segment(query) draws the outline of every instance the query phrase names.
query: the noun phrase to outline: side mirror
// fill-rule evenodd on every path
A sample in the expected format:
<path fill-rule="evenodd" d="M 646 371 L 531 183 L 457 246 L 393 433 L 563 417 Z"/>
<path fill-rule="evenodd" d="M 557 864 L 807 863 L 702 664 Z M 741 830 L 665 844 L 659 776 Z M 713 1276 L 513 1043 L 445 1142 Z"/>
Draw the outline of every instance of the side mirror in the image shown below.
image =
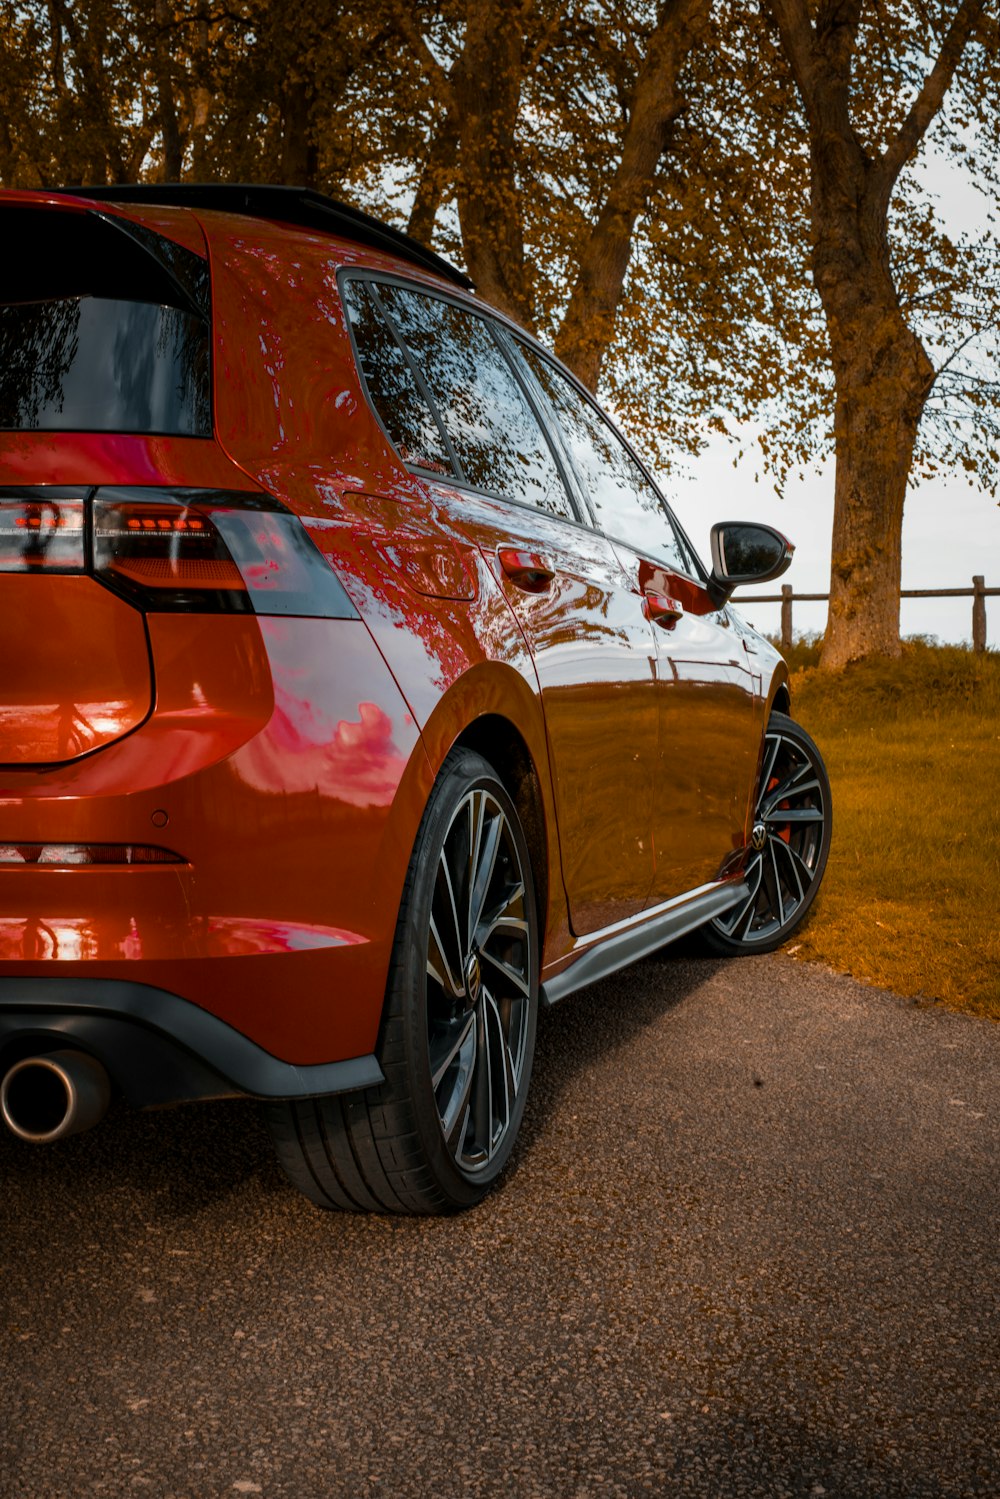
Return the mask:
<path fill-rule="evenodd" d="M 795 546 L 776 529 L 764 524 L 740 522 L 721 522 L 711 528 L 712 572 L 710 578 L 710 590 L 716 603 L 724 603 L 739 585 L 767 582 L 782 575 L 790 566 Z"/>

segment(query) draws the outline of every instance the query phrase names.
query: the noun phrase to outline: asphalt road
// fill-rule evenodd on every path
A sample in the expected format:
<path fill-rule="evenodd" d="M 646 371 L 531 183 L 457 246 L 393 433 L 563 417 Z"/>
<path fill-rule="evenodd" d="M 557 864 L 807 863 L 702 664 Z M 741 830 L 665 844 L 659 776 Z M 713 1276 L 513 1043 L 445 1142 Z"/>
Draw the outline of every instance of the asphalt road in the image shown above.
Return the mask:
<path fill-rule="evenodd" d="M 97 1131 L 45 1151 L 1 1139 L 0 1494 L 18 1499 L 98 1495 L 213 1496 L 453 1495 L 1000 1496 L 1000 1284 L 996 1230 L 1000 1197 L 1000 1027 L 914 1005 L 781 957 L 727 963 L 653 959 L 542 1016 L 532 1098 L 512 1172 L 482 1208 L 453 1220 L 378 1220 L 322 1214 L 284 1185 L 252 1105 L 211 1105 L 144 1117 L 117 1109 Z"/>

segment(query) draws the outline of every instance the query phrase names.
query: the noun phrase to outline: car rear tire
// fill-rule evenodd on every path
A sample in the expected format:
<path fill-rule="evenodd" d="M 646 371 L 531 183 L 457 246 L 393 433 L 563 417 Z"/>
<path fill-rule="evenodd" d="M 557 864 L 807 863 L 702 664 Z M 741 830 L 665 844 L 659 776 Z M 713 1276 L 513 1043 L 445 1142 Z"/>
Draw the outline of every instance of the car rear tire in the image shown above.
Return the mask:
<path fill-rule="evenodd" d="M 429 799 L 408 869 L 394 941 L 379 1048 L 384 1084 L 364 1092 L 268 1105 L 265 1112 L 282 1168 L 296 1186 L 321 1207 L 387 1213 L 440 1214 L 472 1206 L 484 1196 L 509 1159 L 523 1114 L 533 1058 L 538 1000 L 538 923 L 528 846 L 515 805 L 491 766 L 474 752 L 460 748 L 448 755 Z"/>
<path fill-rule="evenodd" d="M 807 732 L 784 713 L 773 712 L 768 723 L 754 809 L 753 835 L 745 872 L 750 894 L 729 912 L 700 929 L 702 944 L 713 952 L 729 956 L 768 953 L 782 945 L 805 918 L 819 890 L 828 857 L 832 827 L 832 801 L 829 781 L 820 750 Z"/>

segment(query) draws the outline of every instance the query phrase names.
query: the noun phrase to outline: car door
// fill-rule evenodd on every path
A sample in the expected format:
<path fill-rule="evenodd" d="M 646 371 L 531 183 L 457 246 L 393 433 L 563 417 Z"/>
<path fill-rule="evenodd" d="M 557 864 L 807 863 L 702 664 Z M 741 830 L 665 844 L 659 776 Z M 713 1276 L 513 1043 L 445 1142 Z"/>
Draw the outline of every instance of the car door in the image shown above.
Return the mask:
<path fill-rule="evenodd" d="M 659 741 L 653 829 L 656 864 L 649 900 L 652 905 L 714 880 L 745 842 L 749 797 L 755 774 L 761 734 L 760 679 L 725 609 L 716 607 L 697 559 L 673 522 L 666 505 L 642 467 L 593 402 L 533 346 L 524 343 L 519 350 L 557 418 L 576 475 L 595 518 L 619 559 L 632 591 L 654 626 L 657 654 Z"/>
<path fill-rule="evenodd" d="M 427 476 L 441 528 L 479 546 L 532 652 L 540 688 L 548 740 L 565 887 L 573 932 L 586 935 L 643 910 L 655 875 L 651 830 L 658 740 L 655 631 L 641 612 L 617 555 L 607 539 L 580 519 L 556 458 L 491 319 L 446 297 L 388 279 L 350 278 L 343 287 L 363 373 L 372 371 L 375 356 L 358 341 L 361 329 L 371 329 L 373 310 L 406 356 L 425 409 L 433 412 L 438 431 L 421 442 L 435 453 Z M 390 410 L 380 414 L 391 440 L 393 416 Z"/>

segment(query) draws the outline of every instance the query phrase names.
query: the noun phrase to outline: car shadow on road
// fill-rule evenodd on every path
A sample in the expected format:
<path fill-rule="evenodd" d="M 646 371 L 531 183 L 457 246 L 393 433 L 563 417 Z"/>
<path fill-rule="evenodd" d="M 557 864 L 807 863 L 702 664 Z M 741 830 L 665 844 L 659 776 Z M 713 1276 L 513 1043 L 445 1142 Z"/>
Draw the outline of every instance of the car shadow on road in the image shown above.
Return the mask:
<path fill-rule="evenodd" d="M 259 1176 L 262 1186 L 278 1188 L 281 1179 L 257 1105 L 251 1101 L 233 1100 L 145 1112 L 138 1111 L 117 1100 L 104 1120 L 93 1130 L 44 1147 L 23 1143 L 4 1131 L 0 1139 L 0 1178 L 5 1184 L 7 1203 L 57 1199 L 68 1214 L 101 1200 L 110 1203 L 123 1191 L 134 1202 L 146 1201 L 151 1215 L 179 1219 L 193 1216 L 208 1205 L 240 1192 L 252 1179 Z"/>
<path fill-rule="evenodd" d="M 250 1100 L 228 1100 L 141 1113 L 118 1100 L 98 1128 L 44 1148 L 26 1144 L 0 1131 L 0 1179 L 5 1183 L 8 1203 L 58 1199 L 68 1211 L 100 1201 L 110 1204 L 121 1191 L 140 1203 L 144 1198 L 157 1218 L 184 1219 L 249 1189 L 270 1198 L 290 1190 L 277 1164 L 258 1105 Z M 531 1096 L 516 1154 L 520 1159 L 544 1130 L 561 1092 L 575 1074 L 591 1065 L 613 1066 L 614 1053 L 640 1031 L 679 1006 L 719 968 L 719 960 L 694 960 L 669 949 L 576 995 L 541 1015 Z"/>
<path fill-rule="evenodd" d="M 701 957 L 693 945 L 677 943 L 540 1013 L 531 1095 L 518 1149 L 520 1156 L 544 1130 L 561 1092 L 573 1077 L 592 1065 L 613 1066 L 615 1053 L 630 1043 L 638 1033 L 681 1005 L 726 964 L 726 959 Z"/>

